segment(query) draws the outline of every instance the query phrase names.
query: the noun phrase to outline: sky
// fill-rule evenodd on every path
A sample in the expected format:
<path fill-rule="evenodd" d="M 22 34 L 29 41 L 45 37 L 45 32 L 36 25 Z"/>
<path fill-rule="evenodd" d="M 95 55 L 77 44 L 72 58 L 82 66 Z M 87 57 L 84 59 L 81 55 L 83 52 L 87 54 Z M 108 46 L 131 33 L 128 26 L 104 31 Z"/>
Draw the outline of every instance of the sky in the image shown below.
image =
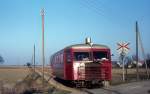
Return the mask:
<path fill-rule="evenodd" d="M 4 64 L 9 65 L 23 65 L 27 63 L 32 61 L 33 49 L 34 43 L 36 47 L 35 51 L 36 55 L 36 64 L 41 64 L 41 59 L 42 45 L 41 47 L 42 39 L 42 23 L 41 18 L 40 11 L 43 7 L 45 10 L 45 52 L 46 64 L 48 64 L 51 55 L 57 51 L 58 51 L 69 45 L 73 44 L 84 43 L 85 37 L 91 37 L 93 43 L 100 44 L 108 45 L 111 49 L 112 54 L 114 54 L 113 59 L 117 59 L 119 54 L 117 52 L 117 43 L 122 41 L 130 43 L 129 47 L 130 49 L 127 55 L 131 55 L 135 54 L 135 22 L 138 21 L 139 29 L 141 35 L 144 48 L 146 53 L 150 53 L 150 45 L 148 41 L 150 41 L 150 11 L 149 13 L 150 5 L 150 0 L 0 0 L 0 54 L 5 60 Z"/>

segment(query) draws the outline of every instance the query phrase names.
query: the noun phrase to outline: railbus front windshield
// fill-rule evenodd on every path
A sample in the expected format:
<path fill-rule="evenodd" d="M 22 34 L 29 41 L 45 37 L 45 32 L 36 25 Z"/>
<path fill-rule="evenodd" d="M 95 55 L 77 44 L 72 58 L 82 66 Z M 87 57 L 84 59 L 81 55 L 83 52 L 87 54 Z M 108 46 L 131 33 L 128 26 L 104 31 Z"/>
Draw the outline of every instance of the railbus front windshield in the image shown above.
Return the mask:
<path fill-rule="evenodd" d="M 105 51 L 94 51 L 93 54 L 93 58 L 97 60 L 106 59 L 108 59 L 108 53 Z"/>
<path fill-rule="evenodd" d="M 92 52 L 74 52 L 74 60 L 77 61 L 88 61 L 95 60 L 108 59 L 108 53 L 105 51 L 94 51 Z"/>
<path fill-rule="evenodd" d="M 87 61 L 91 60 L 91 57 L 90 52 L 74 52 L 74 60 L 76 61 L 80 61 L 84 60 Z"/>

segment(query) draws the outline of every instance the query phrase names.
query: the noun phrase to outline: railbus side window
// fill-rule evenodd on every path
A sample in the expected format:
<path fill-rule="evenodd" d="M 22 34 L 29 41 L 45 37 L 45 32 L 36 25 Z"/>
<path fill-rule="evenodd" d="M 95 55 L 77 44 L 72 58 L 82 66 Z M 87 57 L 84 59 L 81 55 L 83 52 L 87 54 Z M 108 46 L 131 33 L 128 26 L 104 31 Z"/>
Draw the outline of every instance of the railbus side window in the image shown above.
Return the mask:
<path fill-rule="evenodd" d="M 72 51 L 68 50 L 66 52 L 66 61 L 67 63 L 71 63 L 71 52 Z"/>
<path fill-rule="evenodd" d="M 61 63 L 63 63 L 63 53 L 61 53 L 60 58 Z"/>

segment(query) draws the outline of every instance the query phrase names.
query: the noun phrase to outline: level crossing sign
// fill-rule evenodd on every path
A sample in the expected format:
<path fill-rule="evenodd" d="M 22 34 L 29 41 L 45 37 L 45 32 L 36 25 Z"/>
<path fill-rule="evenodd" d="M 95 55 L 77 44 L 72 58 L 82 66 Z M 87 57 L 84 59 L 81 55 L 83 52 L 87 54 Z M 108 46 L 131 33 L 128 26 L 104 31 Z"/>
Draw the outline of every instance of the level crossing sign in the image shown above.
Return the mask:
<path fill-rule="evenodd" d="M 130 43 L 128 42 L 119 42 L 121 43 L 117 43 L 118 48 L 117 49 L 117 50 L 121 56 L 122 60 L 122 70 L 123 74 L 122 72 L 122 77 L 123 83 L 125 81 L 125 77 L 124 66 L 124 58 L 126 54 L 127 54 L 130 49 L 128 46 Z"/>
<path fill-rule="evenodd" d="M 129 52 L 130 48 L 128 47 L 130 43 L 128 42 L 119 42 L 121 43 L 117 43 L 118 48 L 117 49 L 120 55 L 121 54 L 127 54 Z"/>

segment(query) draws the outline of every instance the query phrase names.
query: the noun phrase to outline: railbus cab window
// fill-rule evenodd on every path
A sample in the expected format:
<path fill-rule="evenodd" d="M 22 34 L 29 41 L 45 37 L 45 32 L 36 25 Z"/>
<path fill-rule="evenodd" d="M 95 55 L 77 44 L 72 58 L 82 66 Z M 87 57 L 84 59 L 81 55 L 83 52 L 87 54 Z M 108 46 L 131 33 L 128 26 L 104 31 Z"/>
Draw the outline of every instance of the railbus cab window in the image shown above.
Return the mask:
<path fill-rule="evenodd" d="M 90 53 L 88 52 L 74 52 L 74 60 L 76 61 L 80 61 L 85 60 L 86 61 L 91 60 L 90 55 Z"/>
<path fill-rule="evenodd" d="M 109 59 L 108 54 L 107 52 L 103 51 L 94 51 L 93 53 L 93 57 L 95 60 L 108 59 Z"/>

